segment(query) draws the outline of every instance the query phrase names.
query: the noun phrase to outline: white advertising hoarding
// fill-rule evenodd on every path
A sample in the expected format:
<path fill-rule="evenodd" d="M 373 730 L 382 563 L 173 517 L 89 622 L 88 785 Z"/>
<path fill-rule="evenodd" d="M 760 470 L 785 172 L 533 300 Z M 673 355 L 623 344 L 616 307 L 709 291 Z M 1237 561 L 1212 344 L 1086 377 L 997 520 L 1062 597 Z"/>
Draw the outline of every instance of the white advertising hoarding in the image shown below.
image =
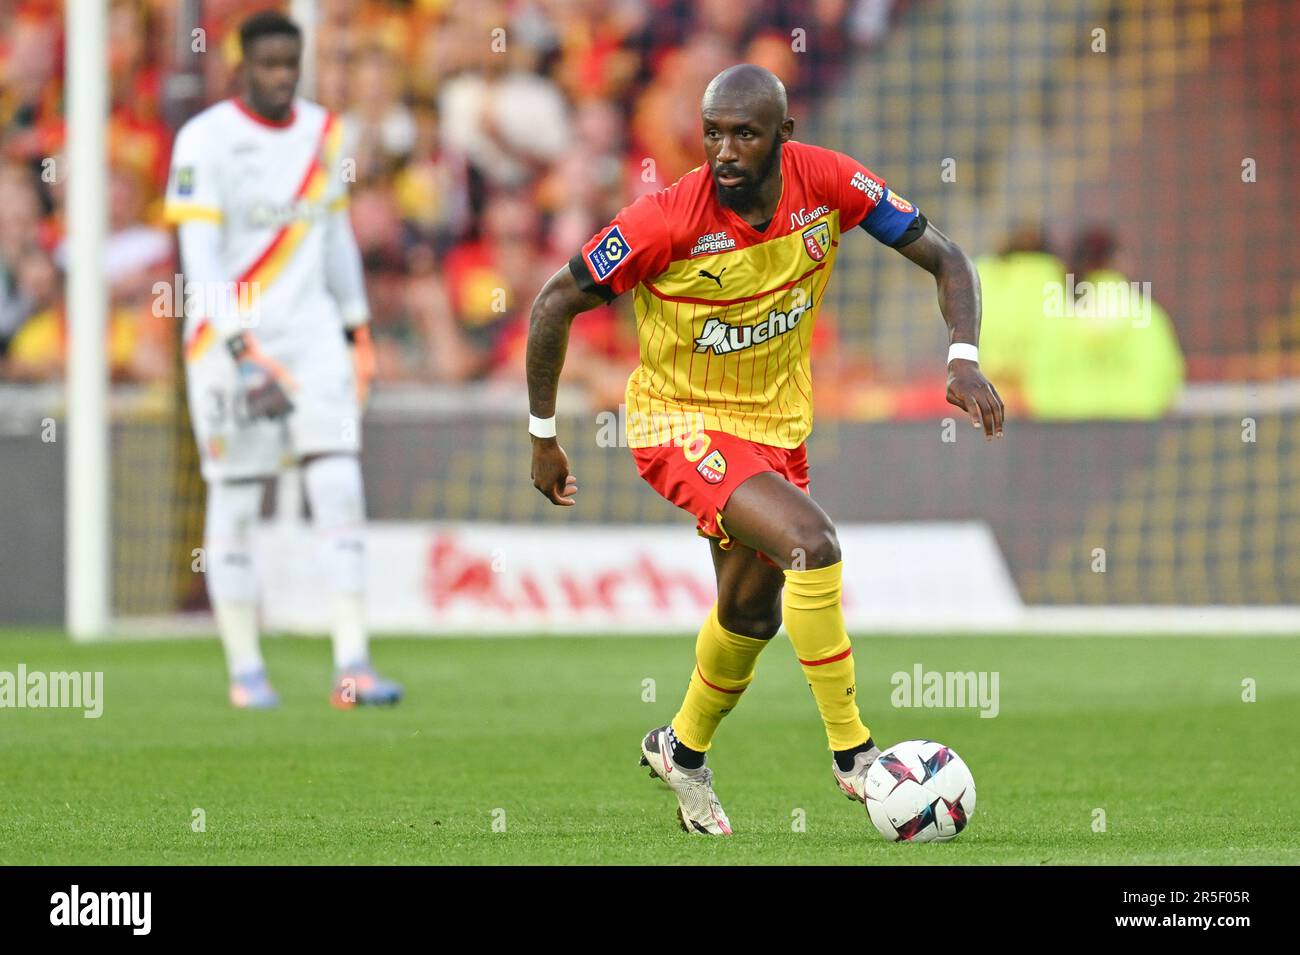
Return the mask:
<path fill-rule="evenodd" d="M 368 604 L 371 628 L 379 634 L 516 634 L 695 633 L 716 597 L 709 546 L 688 527 L 653 525 L 544 526 L 503 524 L 374 522 L 367 528 Z M 1023 607 L 992 532 L 982 523 L 927 522 L 847 525 L 838 529 L 844 560 L 844 608 L 849 631 L 979 629 L 1012 626 L 1021 619 Z M 328 626 L 328 609 L 307 526 L 278 524 L 262 529 L 257 548 L 266 626 L 290 632 L 324 632 Z"/>

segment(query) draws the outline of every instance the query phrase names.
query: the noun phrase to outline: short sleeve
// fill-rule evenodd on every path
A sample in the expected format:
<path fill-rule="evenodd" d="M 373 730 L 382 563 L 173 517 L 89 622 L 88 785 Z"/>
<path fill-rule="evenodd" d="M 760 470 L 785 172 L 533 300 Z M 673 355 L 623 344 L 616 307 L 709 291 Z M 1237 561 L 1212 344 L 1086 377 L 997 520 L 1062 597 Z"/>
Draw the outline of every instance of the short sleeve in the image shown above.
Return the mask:
<path fill-rule="evenodd" d="M 837 153 L 836 187 L 841 215 L 841 231 L 846 231 L 858 225 L 882 243 L 897 247 L 923 231 L 924 218 L 913 204 L 889 188 L 883 179 L 847 155 Z"/>
<path fill-rule="evenodd" d="M 672 261 L 671 235 L 662 208 L 653 196 L 644 196 L 620 211 L 609 225 L 597 232 L 571 261 L 570 267 L 580 287 L 610 300 L 640 283 L 664 272 Z"/>
<path fill-rule="evenodd" d="M 219 224 L 222 220 L 220 196 L 210 149 L 206 148 L 200 127 L 192 122 L 183 127 L 177 135 L 173 150 L 164 207 L 164 218 L 173 225 L 191 221 L 206 221 Z"/>
<path fill-rule="evenodd" d="M 861 224 L 877 207 L 887 191 L 884 180 L 850 157 L 841 153 L 835 153 L 834 180 L 831 191 L 840 212 L 840 232 L 845 232 Z"/>

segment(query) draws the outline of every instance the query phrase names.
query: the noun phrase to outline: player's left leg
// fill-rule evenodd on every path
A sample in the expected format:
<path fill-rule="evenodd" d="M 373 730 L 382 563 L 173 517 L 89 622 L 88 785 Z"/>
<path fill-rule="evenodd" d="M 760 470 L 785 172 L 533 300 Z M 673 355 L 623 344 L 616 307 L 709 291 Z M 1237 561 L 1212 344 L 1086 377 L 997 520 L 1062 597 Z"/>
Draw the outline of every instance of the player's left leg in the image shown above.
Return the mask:
<path fill-rule="evenodd" d="M 862 722 L 856 701 L 856 682 L 851 643 L 845 627 L 841 605 L 841 554 L 835 529 L 826 513 L 805 493 L 781 475 L 769 471 L 751 476 L 732 493 L 719 521 L 730 535 L 763 553 L 783 568 L 785 581 L 783 604 L 784 624 L 818 706 L 834 756 L 834 773 L 839 787 L 853 799 L 865 799 L 865 771 L 878 753 L 867 727 Z"/>
<path fill-rule="evenodd" d="M 370 665 L 367 628 L 365 617 L 364 491 L 359 461 L 355 453 L 309 454 L 301 460 L 303 481 L 317 539 L 318 556 L 331 597 L 332 637 L 336 679 L 330 702 L 344 709 L 357 705 L 395 704 L 402 698 L 401 686 L 378 676 Z"/>
<path fill-rule="evenodd" d="M 354 373 L 341 330 L 336 334 L 323 334 L 286 343 L 275 357 L 285 363 L 298 382 L 294 409 L 286 421 L 292 450 L 300 462 L 306 497 L 312 514 L 319 563 L 330 595 L 331 625 L 336 676 L 330 702 L 342 708 L 368 704 L 393 704 L 402 698 L 401 686 L 376 675 L 370 664 L 365 608 L 364 488 L 359 458 L 361 416 L 354 383 Z"/>

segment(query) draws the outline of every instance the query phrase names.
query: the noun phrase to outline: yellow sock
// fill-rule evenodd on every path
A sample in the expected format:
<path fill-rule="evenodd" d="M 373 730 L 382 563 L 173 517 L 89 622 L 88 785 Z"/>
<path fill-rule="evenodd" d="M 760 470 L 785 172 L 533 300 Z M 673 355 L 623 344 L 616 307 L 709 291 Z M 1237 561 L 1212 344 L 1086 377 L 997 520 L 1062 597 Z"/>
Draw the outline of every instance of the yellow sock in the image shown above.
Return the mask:
<path fill-rule="evenodd" d="M 752 679 L 758 656 L 769 641 L 732 633 L 719 625 L 716 603 L 699 633 L 696 646 L 696 666 L 691 676 L 685 698 L 671 725 L 679 741 L 692 750 L 708 751 L 712 738 L 723 717 L 734 708 Z"/>
<path fill-rule="evenodd" d="M 845 628 L 841 606 L 841 561 L 824 568 L 784 571 L 786 581 L 783 598 L 784 623 L 822 716 L 831 749 L 837 751 L 850 749 L 867 741 L 871 734 L 861 720 L 856 700 L 855 674 L 850 641 Z"/>

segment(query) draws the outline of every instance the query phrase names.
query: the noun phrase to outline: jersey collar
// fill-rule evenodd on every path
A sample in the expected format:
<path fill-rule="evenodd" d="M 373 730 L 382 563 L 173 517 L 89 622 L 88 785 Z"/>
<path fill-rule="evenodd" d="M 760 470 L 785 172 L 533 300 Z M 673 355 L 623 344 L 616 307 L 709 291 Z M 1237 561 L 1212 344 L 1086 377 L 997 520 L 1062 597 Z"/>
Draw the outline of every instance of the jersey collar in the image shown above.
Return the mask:
<path fill-rule="evenodd" d="M 291 105 L 289 116 L 284 120 L 279 122 L 270 120 L 262 116 L 246 105 L 240 96 L 234 96 L 231 100 L 238 110 L 246 117 L 261 126 L 274 129 L 284 129 L 292 126 L 296 118 L 296 106 Z"/>

